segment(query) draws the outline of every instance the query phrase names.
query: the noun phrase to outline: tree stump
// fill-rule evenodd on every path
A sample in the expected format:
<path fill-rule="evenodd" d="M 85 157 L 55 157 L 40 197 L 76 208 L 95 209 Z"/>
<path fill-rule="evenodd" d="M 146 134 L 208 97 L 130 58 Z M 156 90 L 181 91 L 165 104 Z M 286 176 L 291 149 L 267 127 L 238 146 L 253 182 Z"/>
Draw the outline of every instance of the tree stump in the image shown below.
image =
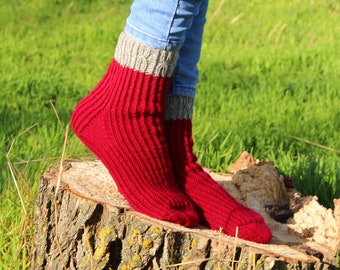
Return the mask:
<path fill-rule="evenodd" d="M 253 208 L 262 214 L 273 231 L 274 238 L 270 244 L 263 245 L 228 236 L 216 231 L 201 227 L 190 229 L 171 223 L 157 220 L 133 211 L 123 197 L 118 193 L 114 182 L 104 166 L 98 161 L 71 161 L 63 163 L 63 171 L 60 176 L 58 167 L 41 176 L 35 216 L 35 230 L 32 260 L 32 269 L 191 269 L 337 269 L 337 250 L 322 243 L 318 243 L 290 228 L 288 223 L 281 223 L 274 220 L 260 203 L 251 203 L 241 196 L 240 179 L 232 180 L 235 176 L 210 173 L 214 179 L 227 188 L 237 199 Z M 331 211 L 334 218 L 339 218 L 335 214 Z"/>

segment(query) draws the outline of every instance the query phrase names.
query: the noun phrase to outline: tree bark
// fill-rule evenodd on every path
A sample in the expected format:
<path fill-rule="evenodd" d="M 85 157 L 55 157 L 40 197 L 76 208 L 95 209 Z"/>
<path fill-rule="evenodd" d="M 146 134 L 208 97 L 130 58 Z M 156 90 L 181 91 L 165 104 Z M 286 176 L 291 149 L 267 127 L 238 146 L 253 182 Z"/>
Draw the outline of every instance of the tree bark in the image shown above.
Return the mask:
<path fill-rule="evenodd" d="M 41 176 L 35 215 L 35 227 L 34 244 L 32 258 L 32 269 L 197 269 L 336 269 L 335 252 L 324 247 L 319 248 L 300 238 L 294 243 L 285 242 L 275 231 L 275 226 L 279 227 L 281 223 L 274 222 L 270 225 L 273 230 L 274 236 L 272 243 L 263 245 L 231 237 L 203 227 L 190 229 L 174 224 L 153 219 L 132 210 L 117 190 L 113 180 L 103 165 L 97 161 L 77 161 L 64 163 L 63 172 L 60 176 L 57 168 Z M 231 182 L 231 176 L 212 174 L 213 178 L 221 182 Z"/>

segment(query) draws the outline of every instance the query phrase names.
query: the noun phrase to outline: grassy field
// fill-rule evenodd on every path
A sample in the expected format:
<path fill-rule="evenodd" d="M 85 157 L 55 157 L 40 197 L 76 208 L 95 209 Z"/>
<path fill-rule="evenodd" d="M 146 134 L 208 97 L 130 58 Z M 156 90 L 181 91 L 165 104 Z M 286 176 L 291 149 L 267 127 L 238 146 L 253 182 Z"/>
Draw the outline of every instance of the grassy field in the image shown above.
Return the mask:
<path fill-rule="evenodd" d="M 205 166 L 224 172 L 244 149 L 263 160 L 273 160 L 279 169 L 293 178 L 296 186 L 303 194 L 316 194 L 325 206 L 332 207 L 332 199 L 340 196 L 340 60 L 339 56 L 340 46 L 340 1 L 319 1 L 277 0 L 274 4 L 264 0 L 248 1 L 233 1 L 211 0 L 200 65 L 201 74 L 195 106 L 194 130 L 195 148 L 201 163 Z M 29 269 L 30 242 L 33 231 L 32 221 L 39 174 L 60 160 L 66 127 L 69 122 L 70 115 L 77 101 L 87 94 L 103 75 L 112 57 L 117 38 L 124 25 L 131 1 L 100 0 L 96 1 L 0 0 L 0 140 L 1 144 L 0 167 L 0 269 Z M 68 139 L 66 158 L 80 158 L 90 154 L 70 131 Z"/>

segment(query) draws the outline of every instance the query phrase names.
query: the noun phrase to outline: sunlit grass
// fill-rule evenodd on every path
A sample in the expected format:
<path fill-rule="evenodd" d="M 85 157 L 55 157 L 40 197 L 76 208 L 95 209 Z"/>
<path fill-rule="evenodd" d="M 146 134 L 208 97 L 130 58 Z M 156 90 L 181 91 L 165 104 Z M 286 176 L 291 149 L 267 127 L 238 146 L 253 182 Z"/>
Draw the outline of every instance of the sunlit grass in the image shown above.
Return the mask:
<path fill-rule="evenodd" d="M 195 150 L 202 165 L 224 173 L 243 150 L 250 151 L 255 157 L 273 161 L 280 170 L 293 178 L 296 186 L 304 194 L 317 195 L 324 205 L 332 206 L 333 197 L 340 197 L 339 171 L 340 127 L 340 62 L 339 25 L 340 5 L 337 1 L 278 1 L 271 3 L 264 1 L 235 1 L 211 0 L 200 65 L 201 72 L 194 112 L 194 128 Z M 100 80 L 112 58 L 117 38 L 124 25 L 131 1 L 68 1 L 24 0 L 8 1 L 0 0 L 0 89 L 0 137 L 1 149 L 0 162 L 1 168 L 0 179 L 0 269 L 29 269 L 28 261 L 33 225 L 34 206 L 39 176 L 60 160 L 65 134 L 53 110 L 54 106 L 62 125 L 66 127 L 75 104 Z M 65 156 L 79 158 L 90 153 L 71 132 Z M 13 164 L 14 172 L 27 214 L 23 210 L 8 164 L 8 160 Z"/>

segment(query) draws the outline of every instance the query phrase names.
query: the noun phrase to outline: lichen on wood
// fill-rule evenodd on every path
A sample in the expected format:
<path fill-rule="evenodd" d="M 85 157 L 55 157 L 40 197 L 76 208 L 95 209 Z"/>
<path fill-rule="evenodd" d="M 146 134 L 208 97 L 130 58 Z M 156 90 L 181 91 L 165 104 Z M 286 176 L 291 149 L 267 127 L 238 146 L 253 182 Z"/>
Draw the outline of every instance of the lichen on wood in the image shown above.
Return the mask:
<path fill-rule="evenodd" d="M 245 204 L 249 203 L 257 209 L 272 229 L 274 236 L 271 244 L 263 245 L 227 236 L 201 226 L 192 230 L 172 223 L 156 220 L 133 211 L 123 197 L 118 193 L 113 181 L 106 169 L 99 161 L 68 162 L 67 168 L 62 174 L 62 183 L 55 197 L 58 170 L 52 170 L 41 177 L 35 215 L 35 230 L 31 269 L 225 269 L 336 269 L 336 250 L 317 242 L 313 238 L 304 237 L 288 223 L 280 223 L 271 218 L 259 202 L 255 203 L 248 200 L 257 200 L 251 193 L 242 194 L 247 191 L 246 182 L 228 175 L 210 173 L 214 179 L 220 183 L 240 201 Z M 253 173 L 242 170 L 238 173 L 254 177 L 246 178 L 254 181 L 266 172 L 266 183 L 281 176 L 271 165 L 258 165 L 254 164 L 250 166 L 263 166 L 259 168 L 252 168 Z M 331 215 L 339 222 L 339 207 Z M 275 195 L 271 203 L 284 202 Z M 283 195 L 285 201 L 290 196 L 289 192 Z M 272 178 L 268 172 L 272 172 Z"/>

